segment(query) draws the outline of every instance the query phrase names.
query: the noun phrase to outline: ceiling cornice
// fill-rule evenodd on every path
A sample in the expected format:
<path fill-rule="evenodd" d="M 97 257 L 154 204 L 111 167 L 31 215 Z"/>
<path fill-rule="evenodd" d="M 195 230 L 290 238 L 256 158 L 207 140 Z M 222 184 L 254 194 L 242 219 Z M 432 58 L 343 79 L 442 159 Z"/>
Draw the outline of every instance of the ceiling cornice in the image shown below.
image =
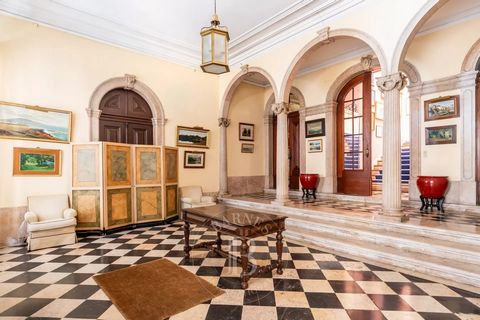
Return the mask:
<path fill-rule="evenodd" d="M 0 0 L 0 11 L 47 26 L 105 43 L 139 52 L 189 67 L 197 69 L 200 63 L 200 49 L 187 43 L 155 34 L 148 30 L 142 30 L 136 27 L 126 26 L 119 21 L 109 20 L 62 4 L 54 0 L 49 1 L 35 0 Z M 231 41 L 229 46 L 231 64 L 239 64 L 300 33 L 357 5 L 366 0 L 298 0 L 289 7 L 280 12 Z"/>

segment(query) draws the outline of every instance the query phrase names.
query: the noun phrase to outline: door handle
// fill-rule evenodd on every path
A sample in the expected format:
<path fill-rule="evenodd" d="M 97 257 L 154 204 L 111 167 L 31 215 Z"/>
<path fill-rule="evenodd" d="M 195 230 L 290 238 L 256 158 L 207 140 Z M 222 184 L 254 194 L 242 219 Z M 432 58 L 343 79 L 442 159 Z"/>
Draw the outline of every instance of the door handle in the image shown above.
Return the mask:
<path fill-rule="evenodd" d="M 368 146 L 365 151 L 365 154 L 367 158 L 369 157 L 369 153 L 370 153 Z"/>

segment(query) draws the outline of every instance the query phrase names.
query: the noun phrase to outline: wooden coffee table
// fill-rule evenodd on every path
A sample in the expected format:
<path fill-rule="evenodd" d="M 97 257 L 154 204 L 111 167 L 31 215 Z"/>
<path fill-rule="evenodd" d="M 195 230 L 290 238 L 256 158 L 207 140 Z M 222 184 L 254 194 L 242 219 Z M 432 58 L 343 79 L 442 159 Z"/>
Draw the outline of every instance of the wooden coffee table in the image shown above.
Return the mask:
<path fill-rule="evenodd" d="M 190 251 L 197 248 L 207 248 L 214 251 L 218 254 L 225 257 L 233 257 L 240 263 L 242 270 L 240 277 L 241 279 L 241 285 L 243 289 L 248 288 L 248 280 L 260 274 L 276 270 L 278 274 L 283 274 L 283 268 L 282 256 L 283 246 L 283 238 L 282 233 L 285 229 L 285 221 L 286 217 L 263 212 L 222 205 L 194 208 L 184 208 L 182 218 L 184 221 L 184 237 L 185 243 L 184 250 L 185 258 L 190 258 Z M 276 242 L 277 260 L 266 266 L 260 266 L 252 264 L 248 260 L 249 248 L 248 241 L 255 238 L 267 235 L 272 233 L 276 233 Z M 217 231 L 217 236 L 216 240 L 197 243 L 191 247 L 190 242 L 190 224 L 195 224 L 199 226 L 212 228 Z M 240 258 L 222 250 L 222 234 L 229 235 L 241 240 L 241 247 Z"/>

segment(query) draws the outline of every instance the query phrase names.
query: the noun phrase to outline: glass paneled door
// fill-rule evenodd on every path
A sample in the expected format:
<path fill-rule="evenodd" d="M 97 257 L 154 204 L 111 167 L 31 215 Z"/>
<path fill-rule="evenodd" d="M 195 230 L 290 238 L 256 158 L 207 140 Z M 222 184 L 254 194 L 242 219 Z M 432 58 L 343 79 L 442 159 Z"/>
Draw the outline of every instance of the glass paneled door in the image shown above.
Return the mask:
<path fill-rule="evenodd" d="M 338 192 L 347 194 L 367 196 L 371 195 L 371 159 L 370 155 L 371 151 L 371 72 L 366 72 L 350 81 L 341 91 L 338 98 L 337 121 L 337 178 Z"/>

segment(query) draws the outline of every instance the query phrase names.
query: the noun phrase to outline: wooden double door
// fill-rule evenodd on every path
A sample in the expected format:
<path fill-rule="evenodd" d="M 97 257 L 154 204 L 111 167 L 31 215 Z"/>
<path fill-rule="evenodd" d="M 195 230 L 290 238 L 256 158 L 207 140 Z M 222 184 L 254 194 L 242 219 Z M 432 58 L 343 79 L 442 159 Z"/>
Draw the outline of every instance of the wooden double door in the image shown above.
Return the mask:
<path fill-rule="evenodd" d="M 100 105 L 101 112 L 99 126 L 99 133 L 100 141 L 134 144 L 140 144 L 153 145 L 153 136 L 152 113 L 148 103 L 138 94 L 132 91 L 123 89 L 114 89 L 106 94 L 102 99 Z"/>
<path fill-rule="evenodd" d="M 338 97 L 337 122 L 337 180 L 338 192 L 353 195 L 370 196 L 372 192 L 371 161 L 371 116 L 372 112 L 371 93 L 371 72 L 367 72 L 353 79 L 343 88 Z"/>
<path fill-rule="evenodd" d="M 289 189 L 294 190 L 299 190 L 300 168 L 300 152 L 299 148 L 300 144 L 300 122 L 299 111 L 288 113 L 288 130 L 287 128 L 288 136 L 288 148 L 289 170 Z M 276 158 L 277 150 L 276 146 L 277 138 L 277 119 L 278 118 L 274 117 L 273 124 L 273 165 L 274 185 L 276 188 Z"/>

